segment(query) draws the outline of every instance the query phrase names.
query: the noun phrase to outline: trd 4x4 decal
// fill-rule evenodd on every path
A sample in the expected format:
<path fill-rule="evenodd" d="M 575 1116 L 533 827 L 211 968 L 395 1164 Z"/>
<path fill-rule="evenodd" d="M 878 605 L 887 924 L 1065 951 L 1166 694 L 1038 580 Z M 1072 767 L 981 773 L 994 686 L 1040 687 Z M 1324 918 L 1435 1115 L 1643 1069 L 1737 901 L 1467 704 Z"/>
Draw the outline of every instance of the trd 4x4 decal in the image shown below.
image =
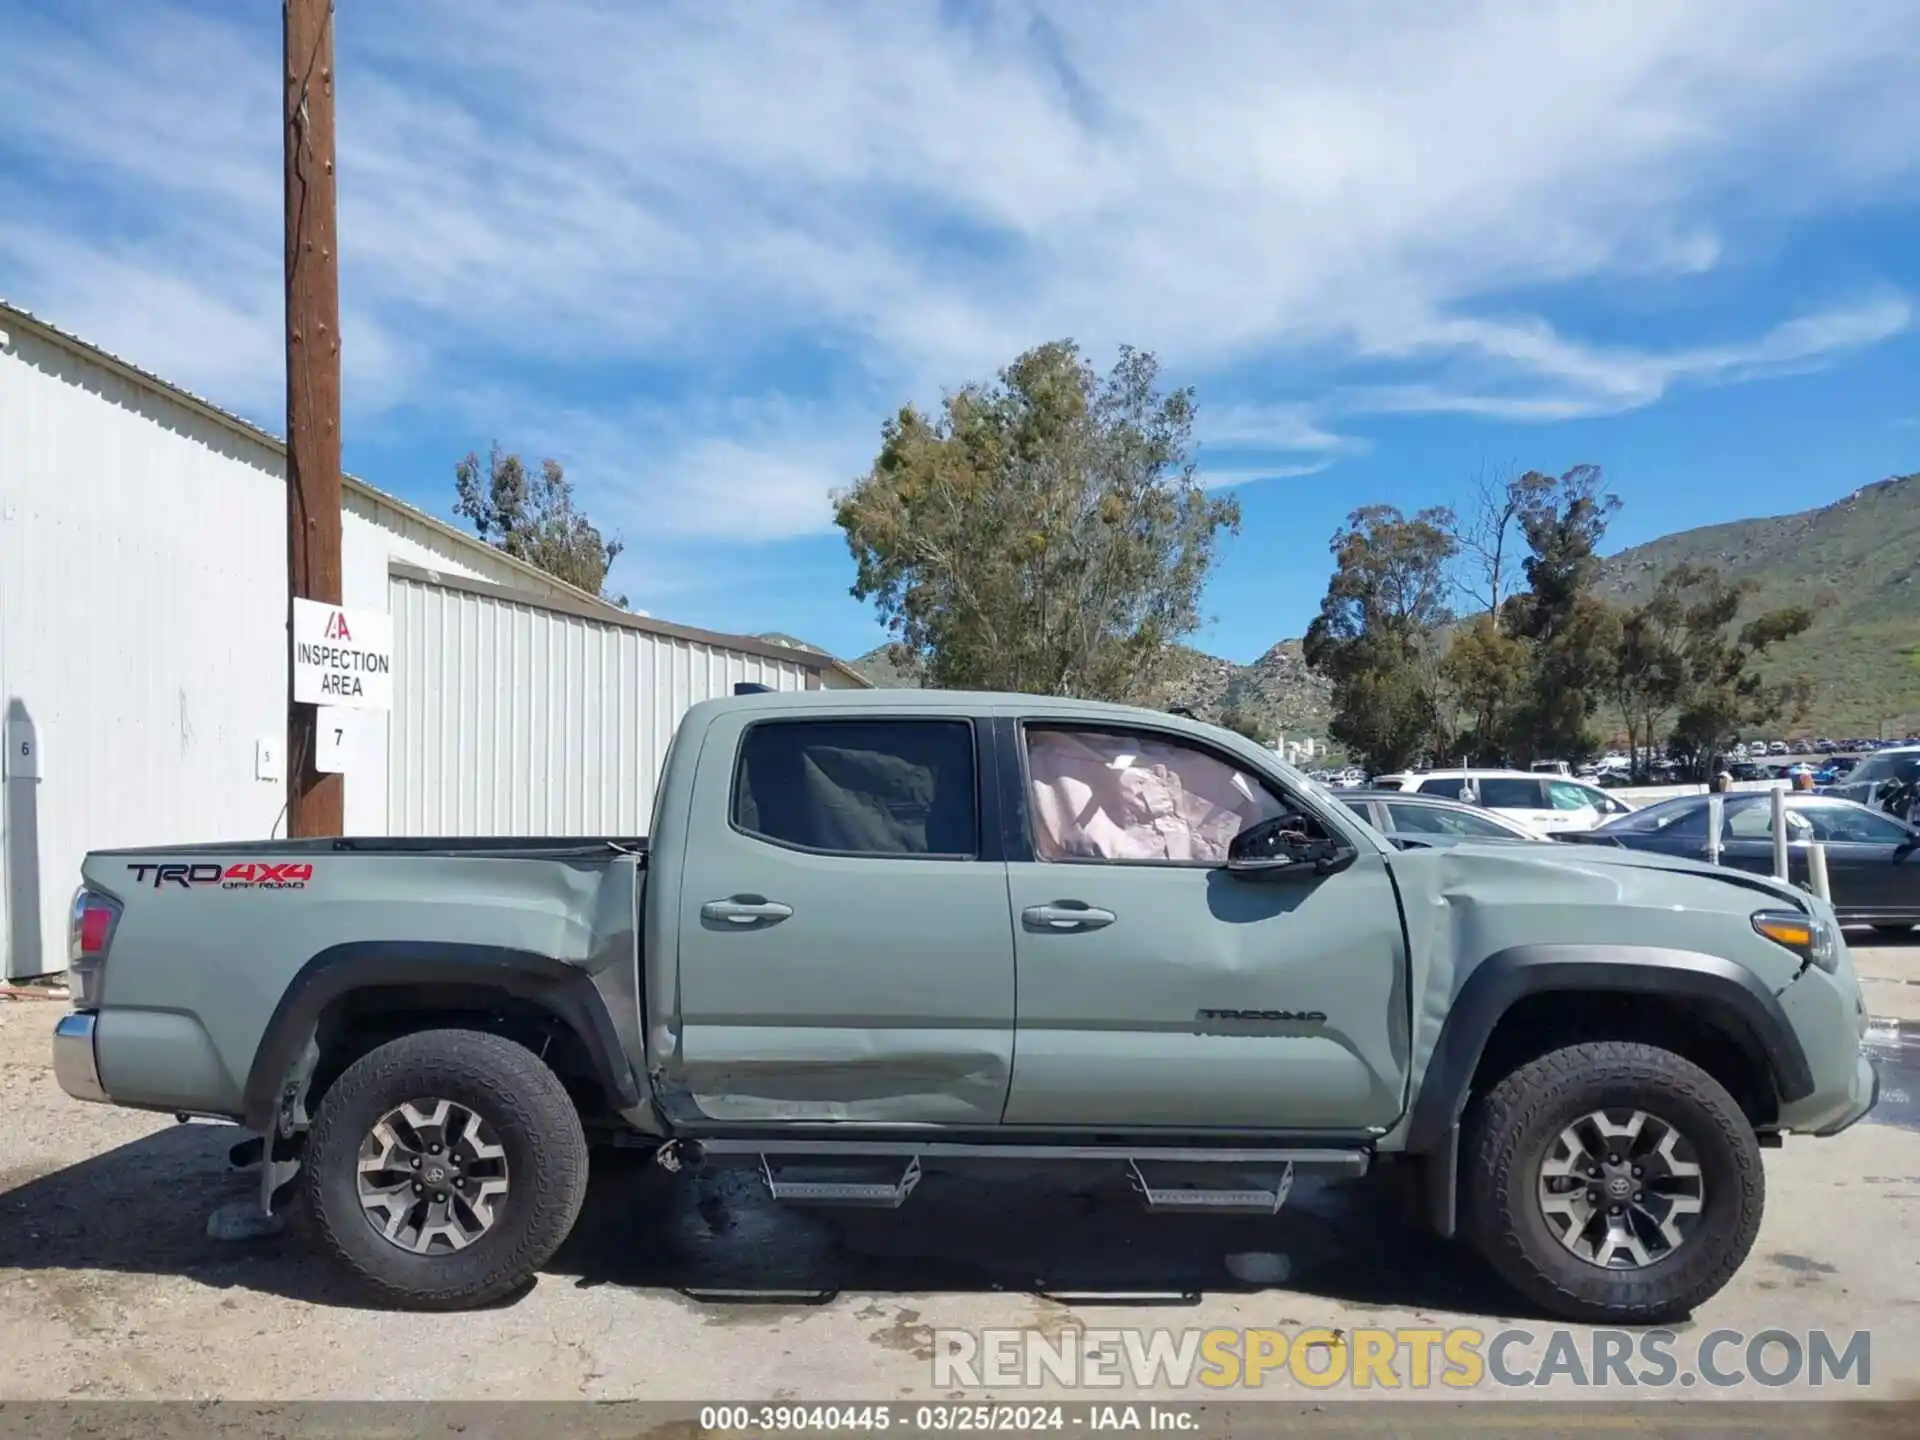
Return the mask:
<path fill-rule="evenodd" d="M 313 864 L 305 862 L 244 862 L 225 867 L 210 863 L 135 863 L 128 866 L 136 884 L 150 884 L 156 890 L 172 884 L 186 889 L 215 884 L 222 889 L 304 889 L 313 876 Z"/>

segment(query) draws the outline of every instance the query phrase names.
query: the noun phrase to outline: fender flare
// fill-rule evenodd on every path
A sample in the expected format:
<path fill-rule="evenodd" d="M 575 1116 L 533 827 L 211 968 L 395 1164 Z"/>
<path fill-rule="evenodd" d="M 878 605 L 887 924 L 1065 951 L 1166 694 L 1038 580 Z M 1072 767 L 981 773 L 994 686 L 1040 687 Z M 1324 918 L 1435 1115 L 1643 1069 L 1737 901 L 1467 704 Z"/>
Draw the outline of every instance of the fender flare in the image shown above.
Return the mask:
<path fill-rule="evenodd" d="M 1452 1236 L 1456 1227 L 1458 1138 L 1473 1077 L 1496 1026 L 1514 1003 L 1527 996 L 1555 992 L 1630 992 L 1698 1002 L 1705 1018 L 1766 1070 L 1781 1101 L 1794 1101 L 1813 1094 L 1815 1085 L 1805 1051 L 1773 993 L 1750 968 L 1720 957 L 1672 948 L 1583 944 L 1518 945 L 1493 954 L 1474 969 L 1456 995 L 1426 1066 L 1410 1116 L 1404 1152 L 1427 1157 L 1429 1221 L 1441 1235 Z"/>
<path fill-rule="evenodd" d="M 284 1083 L 314 1032 L 321 1013 L 334 1000 L 357 991 L 414 985 L 457 985 L 490 989 L 541 1005 L 572 1030 L 584 1046 L 600 1082 L 619 1109 L 639 1106 L 642 1096 L 609 1012 L 589 976 L 578 967 L 536 952 L 479 944 L 401 941 L 363 941 L 329 947 L 310 958 L 285 989 L 258 1044 L 243 1091 L 242 1121 L 260 1134 L 272 1130 Z"/>

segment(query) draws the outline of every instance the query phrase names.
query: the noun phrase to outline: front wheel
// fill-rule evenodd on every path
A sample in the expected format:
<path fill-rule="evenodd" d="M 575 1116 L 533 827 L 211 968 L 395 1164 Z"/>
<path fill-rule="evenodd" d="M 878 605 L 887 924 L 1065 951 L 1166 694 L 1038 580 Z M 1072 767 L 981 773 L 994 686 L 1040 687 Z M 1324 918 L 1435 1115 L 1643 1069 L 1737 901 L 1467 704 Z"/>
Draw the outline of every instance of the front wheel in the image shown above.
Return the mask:
<path fill-rule="evenodd" d="M 1739 1105 L 1711 1075 L 1674 1053 L 1643 1044 L 1610 1042 L 1577 1045 L 1552 1052 L 1510 1073 L 1485 1095 L 1470 1118 L 1464 1183 L 1468 1234 L 1496 1270 L 1521 1293 L 1558 1318 L 1591 1322 L 1657 1323 L 1683 1316 L 1719 1291 L 1743 1263 L 1757 1235 L 1764 1205 L 1764 1172 L 1757 1140 Z"/>
<path fill-rule="evenodd" d="M 466 1029 L 417 1032 L 379 1047 L 351 1065 L 324 1095 L 308 1138 L 308 1198 L 322 1241 L 378 1296 L 405 1309 L 454 1310 L 484 1305 L 517 1289 L 545 1263 L 568 1235 L 583 1203 L 588 1170 L 585 1140 L 574 1105 L 553 1072 L 525 1047 L 496 1035 Z"/>

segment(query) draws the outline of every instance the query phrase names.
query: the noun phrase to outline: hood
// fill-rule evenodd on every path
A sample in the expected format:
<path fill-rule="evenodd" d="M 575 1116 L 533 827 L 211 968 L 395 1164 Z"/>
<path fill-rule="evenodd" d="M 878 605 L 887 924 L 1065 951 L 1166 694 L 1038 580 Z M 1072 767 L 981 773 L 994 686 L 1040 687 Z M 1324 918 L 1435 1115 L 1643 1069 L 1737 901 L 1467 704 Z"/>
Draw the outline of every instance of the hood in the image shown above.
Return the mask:
<path fill-rule="evenodd" d="M 1536 845 L 1495 842 L 1469 842 L 1448 848 L 1453 855 L 1496 858 L 1508 864 L 1534 865 L 1558 873 L 1613 878 L 1616 882 L 1629 881 L 1621 872 L 1659 872 L 1666 875 L 1691 876 L 1719 887 L 1735 887 L 1810 914 L 1815 910 L 1814 897 L 1793 885 L 1749 872 L 1696 860 L 1590 842 L 1558 842 Z"/>

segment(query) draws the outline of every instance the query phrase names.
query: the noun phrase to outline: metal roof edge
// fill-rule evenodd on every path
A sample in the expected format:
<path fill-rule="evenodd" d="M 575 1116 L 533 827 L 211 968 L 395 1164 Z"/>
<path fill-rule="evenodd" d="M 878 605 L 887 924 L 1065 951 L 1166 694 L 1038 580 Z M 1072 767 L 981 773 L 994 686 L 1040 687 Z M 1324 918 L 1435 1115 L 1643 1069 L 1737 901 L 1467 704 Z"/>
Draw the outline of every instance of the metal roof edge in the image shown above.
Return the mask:
<path fill-rule="evenodd" d="M 829 655 L 764 641 L 752 636 L 702 629 L 619 610 L 585 606 L 568 599 L 556 599 L 470 577 L 444 572 L 397 559 L 389 559 L 388 569 L 390 576 L 538 609 L 545 609 L 665 638 L 678 639 L 787 663 L 814 672 L 840 667 L 842 663 Z"/>
<path fill-rule="evenodd" d="M 141 385 L 285 457 L 285 440 L 199 395 L 38 316 L 0 296 L 0 318 L 17 323 L 46 342 L 59 345 L 137 385 Z M 611 617 L 631 613 L 505 552 L 367 482 L 342 471 L 342 488 L 421 524 L 465 548 L 486 555 Z"/>

